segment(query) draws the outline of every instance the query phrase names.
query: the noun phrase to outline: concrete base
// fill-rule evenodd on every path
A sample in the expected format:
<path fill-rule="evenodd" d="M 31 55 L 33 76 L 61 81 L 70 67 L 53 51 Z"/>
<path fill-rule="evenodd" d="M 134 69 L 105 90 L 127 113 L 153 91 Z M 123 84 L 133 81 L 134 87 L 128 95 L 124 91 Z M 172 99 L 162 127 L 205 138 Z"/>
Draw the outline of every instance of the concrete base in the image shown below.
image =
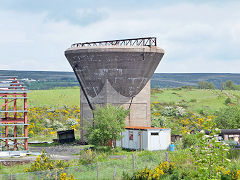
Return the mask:
<path fill-rule="evenodd" d="M 150 80 L 143 89 L 133 98 L 123 96 L 114 89 L 108 81 L 107 81 L 104 86 L 101 92 L 97 96 L 93 98 L 89 97 L 91 103 L 95 108 L 97 104 L 98 105 L 103 105 L 107 104 L 120 105 L 127 109 L 130 109 L 130 113 L 128 117 L 126 119 L 126 126 L 137 126 L 150 127 L 151 125 L 150 101 Z M 92 122 L 93 115 L 91 110 L 83 93 L 82 91 L 80 94 L 80 106 L 81 112 L 80 116 L 81 122 L 80 120 L 81 134 L 81 143 L 85 143 L 87 142 L 85 137 L 86 131 L 84 128 L 87 123 Z"/>

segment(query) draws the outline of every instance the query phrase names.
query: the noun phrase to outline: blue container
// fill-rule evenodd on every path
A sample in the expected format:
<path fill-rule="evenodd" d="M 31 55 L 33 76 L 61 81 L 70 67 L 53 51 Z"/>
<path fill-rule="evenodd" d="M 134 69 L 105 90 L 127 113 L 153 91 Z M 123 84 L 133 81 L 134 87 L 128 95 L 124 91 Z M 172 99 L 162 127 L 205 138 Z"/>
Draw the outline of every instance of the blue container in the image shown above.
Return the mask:
<path fill-rule="evenodd" d="M 174 144 L 170 144 L 169 147 L 169 151 L 174 151 Z"/>

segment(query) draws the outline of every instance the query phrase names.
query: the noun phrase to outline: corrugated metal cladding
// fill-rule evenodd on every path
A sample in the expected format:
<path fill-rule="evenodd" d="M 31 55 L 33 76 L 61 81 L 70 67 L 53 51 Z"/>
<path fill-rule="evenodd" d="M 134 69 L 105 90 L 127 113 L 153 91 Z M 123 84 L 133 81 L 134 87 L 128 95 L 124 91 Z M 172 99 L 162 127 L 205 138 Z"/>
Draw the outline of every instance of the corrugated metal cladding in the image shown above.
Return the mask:
<path fill-rule="evenodd" d="M 123 137 L 121 140 L 117 141 L 117 146 L 120 147 L 127 149 L 140 150 L 147 150 L 151 151 L 158 150 L 166 150 L 168 149 L 170 144 L 171 144 L 171 129 L 153 128 L 151 128 L 147 129 L 146 127 L 141 129 L 137 128 L 128 128 L 122 133 Z"/>

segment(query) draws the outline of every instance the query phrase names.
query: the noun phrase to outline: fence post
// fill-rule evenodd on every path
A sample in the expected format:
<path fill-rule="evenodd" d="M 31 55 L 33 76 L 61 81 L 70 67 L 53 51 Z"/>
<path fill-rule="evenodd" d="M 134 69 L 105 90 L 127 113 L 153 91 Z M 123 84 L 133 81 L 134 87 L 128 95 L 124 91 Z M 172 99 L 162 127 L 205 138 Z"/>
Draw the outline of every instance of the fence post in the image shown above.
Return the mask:
<path fill-rule="evenodd" d="M 10 175 L 10 180 L 12 180 L 12 172 Z"/>
<path fill-rule="evenodd" d="M 99 180 L 99 166 L 97 161 L 97 180 Z"/>
<path fill-rule="evenodd" d="M 133 152 L 132 156 L 133 164 L 133 172 L 135 172 L 135 156 Z"/>
<path fill-rule="evenodd" d="M 115 180 L 116 174 L 116 166 L 114 164 L 114 169 L 113 180 Z"/>
<path fill-rule="evenodd" d="M 57 180 L 57 169 L 55 167 L 55 180 Z"/>
<path fill-rule="evenodd" d="M 169 155 L 167 151 L 166 154 L 166 161 L 169 162 Z"/>

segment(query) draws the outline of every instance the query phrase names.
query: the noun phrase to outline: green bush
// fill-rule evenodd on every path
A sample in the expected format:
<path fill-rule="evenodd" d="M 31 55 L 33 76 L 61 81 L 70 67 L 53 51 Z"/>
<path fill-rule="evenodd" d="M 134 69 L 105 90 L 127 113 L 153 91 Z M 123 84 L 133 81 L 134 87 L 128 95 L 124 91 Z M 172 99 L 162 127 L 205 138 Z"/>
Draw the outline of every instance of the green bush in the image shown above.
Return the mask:
<path fill-rule="evenodd" d="M 192 99 L 188 102 L 197 102 L 197 99 Z"/>
<path fill-rule="evenodd" d="M 84 165 L 93 163 L 97 161 L 97 156 L 96 152 L 91 150 L 92 149 L 87 149 L 89 150 L 84 150 L 80 151 L 79 161 L 81 164 L 85 164 Z"/>
<path fill-rule="evenodd" d="M 225 101 L 226 106 L 227 105 L 231 103 L 232 103 L 231 98 L 228 97 Z"/>
<path fill-rule="evenodd" d="M 65 179 L 74 180 L 74 176 L 72 175 L 68 175 L 65 171 L 64 169 L 68 167 L 69 167 L 69 163 L 65 161 L 59 160 L 55 161 L 50 159 L 49 155 L 48 155 L 42 149 L 42 154 L 38 156 L 37 156 L 36 160 L 32 163 L 30 167 L 25 169 L 25 172 L 30 172 L 41 171 L 45 173 L 45 178 L 43 179 L 58 179 L 62 180 Z M 56 174 L 51 172 L 55 171 L 56 173 Z"/>
<path fill-rule="evenodd" d="M 212 129 L 211 133 L 207 136 L 204 131 L 202 131 L 196 134 L 197 138 L 199 139 L 198 143 L 194 146 L 191 147 L 190 150 L 192 152 L 193 162 L 193 166 L 198 172 L 200 179 L 219 179 L 220 177 L 219 170 L 227 167 L 231 161 L 231 160 L 228 159 L 229 149 L 230 149 L 229 145 L 222 142 L 217 139 L 216 135 L 220 133 L 219 129 Z"/>
<path fill-rule="evenodd" d="M 161 179 L 172 174 L 176 168 L 175 164 L 174 163 L 165 161 L 166 162 L 163 162 L 158 165 L 153 169 L 146 168 L 139 170 L 138 171 L 134 173 L 133 177 L 130 179 L 135 180 L 136 180 L 155 179 Z"/>
<path fill-rule="evenodd" d="M 185 134 L 183 137 L 182 141 L 183 145 L 184 148 L 188 148 L 192 146 L 193 145 L 195 145 L 198 141 L 198 139 L 196 135 L 194 134 Z"/>
<path fill-rule="evenodd" d="M 123 107 L 119 106 L 115 106 L 108 104 L 107 105 L 102 107 L 98 106 L 94 113 L 93 123 L 88 125 L 87 129 L 87 133 L 86 136 L 89 143 L 95 145 L 99 146 L 100 145 L 106 145 L 108 144 L 110 140 L 117 140 L 121 138 L 120 133 L 124 131 L 125 129 L 125 119 L 129 113 L 129 110 L 125 110 Z"/>
<path fill-rule="evenodd" d="M 229 158 L 232 159 L 239 159 L 240 155 L 240 150 L 238 149 L 231 149 L 229 152 Z"/>
<path fill-rule="evenodd" d="M 229 107 L 222 109 L 216 113 L 216 116 L 215 121 L 218 128 L 223 129 L 236 129 L 240 128 L 240 107 L 236 106 L 233 106 Z"/>
<path fill-rule="evenodd" d="M 182 140 L 178 140 L 174 142 L 175 146 L 175 148 L 176 150 L 180 150 L 184 148 L 183 143 L 183 141 Z"/>
<path fill-rule="evenodd" d="M 65 168 L 69 166 L 69 164 L 65 161 L 60 160 L 54 161 L 50 159 L 49 154 L 48 156 L 44 150 L 42 150 L 42 154 L 38 156 L 37 157 L 33 164 L 32 163 L 30 167 L 25 169 L 25 173 L 26 172 L 43 171 L 50 170 L 57 168 Z"/>

